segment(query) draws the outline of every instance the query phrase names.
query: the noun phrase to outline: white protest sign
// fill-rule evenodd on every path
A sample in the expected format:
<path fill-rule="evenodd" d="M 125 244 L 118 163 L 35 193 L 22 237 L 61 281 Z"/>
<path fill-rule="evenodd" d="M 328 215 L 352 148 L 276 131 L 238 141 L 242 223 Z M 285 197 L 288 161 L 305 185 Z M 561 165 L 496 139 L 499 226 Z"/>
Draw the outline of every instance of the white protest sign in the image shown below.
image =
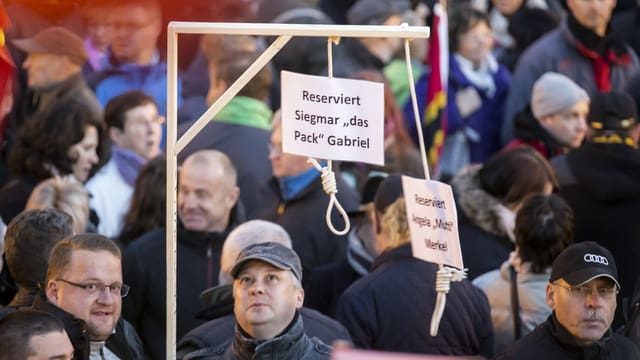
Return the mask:
<path fill-rule="evenodd" d="M 463 264 L 459 240 L 457 214 L 451 186 L 437 181 L 420 179 L 403 176 L 402 181 L 407 214 L 412 241 L 413 256 L 423 260 L 435 263 L 453 266 L 459 269 L 463 269 Z"/>
<path fill-rule="evenodd" d="M 364 162 L 379 165 L 384 165 L 384 84 L 360 80 L 322 77 L 282 71 L 281 75 L 282 83 L 281 103 L 282 113 L 283 147 L 284 152 L 316 158 Z"/>

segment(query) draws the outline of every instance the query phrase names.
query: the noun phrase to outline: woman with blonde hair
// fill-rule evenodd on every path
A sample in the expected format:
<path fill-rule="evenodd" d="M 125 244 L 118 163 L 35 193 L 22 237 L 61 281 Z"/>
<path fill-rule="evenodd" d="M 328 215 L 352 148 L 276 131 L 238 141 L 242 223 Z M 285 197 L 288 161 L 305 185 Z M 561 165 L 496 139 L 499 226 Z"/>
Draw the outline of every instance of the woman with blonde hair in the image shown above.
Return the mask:
<path fill-rule="evenodd" d="M 35 209 L 55 208 L 69 214 L 73 219 L 73 230 L 75 234 L 79 234 L 87 232 L 87 226 L 90 224 L 89 219 L 89 194 L 81 183 L 70 177 L 60 177 L 56 176 L 48 179 L 40 183 L 35 187 L 27 201 L 26 210 Z"/>

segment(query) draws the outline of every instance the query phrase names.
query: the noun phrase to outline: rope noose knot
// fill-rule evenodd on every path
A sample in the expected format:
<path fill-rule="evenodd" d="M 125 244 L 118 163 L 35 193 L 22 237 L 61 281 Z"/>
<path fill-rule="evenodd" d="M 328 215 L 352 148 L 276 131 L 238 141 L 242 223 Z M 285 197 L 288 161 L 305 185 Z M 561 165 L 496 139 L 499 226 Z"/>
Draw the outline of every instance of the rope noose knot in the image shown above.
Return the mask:
<path fill-rule="evenodd" d="M 438 271 L 436 273 L 436 283 L 435 287 L 437 292 L 436 304 L 432 315 L 430 327 L 430 335 L 435 336 L 437 335 L 439 324 L 443 314 L 446 302 L 446 295 L 449 291 L 451 281 L 460 281 L 466 278 L 466 269 L 462 270 L 458 270 L 450 267 L 445 267 L 441 264 Z"/>
<path fill-rule="evenodd" d="M 328 195 L 337 194 L 338 191 L 336 181 L 335 174 L 333 171 L 329 171 L 326 167 L 324 167 L 321 172 L 321 176 L 323 188 L 324 190 Z"/>
<path fill-rule="evenodd" d="M 450 267 L 446 267 L 442 266 L 436 273 L 436 291 L 446 293 L 448 293 L 450 289 L 450 285 L 451 281 L 460 281 L 466 278 L 466 269 L 462 270 L 458 270 Z"/>
<path fill-rule="evenodd" d="M 336 195 L 338 191 L 335 174 L 331 169 L 331 160 L 329 160 L 329 165 L 326 167 L 322 167 L 314 158 L 310 158 L 306 161 L 312 164 L 321 174 L 322 184 L 324 191 L 329 195 L 330 199 L 326 213 L 326 219 L 327 225 L 331 231 L 333 233 L 339 236 L 346 235 L 350 228 L 350 221 L 348 215 L 337 199 Z M 337 230 L 333 225 L 331 219 L 331 210 L 334 205 L 344 220 L 345 226 L 343 230 Z"/>

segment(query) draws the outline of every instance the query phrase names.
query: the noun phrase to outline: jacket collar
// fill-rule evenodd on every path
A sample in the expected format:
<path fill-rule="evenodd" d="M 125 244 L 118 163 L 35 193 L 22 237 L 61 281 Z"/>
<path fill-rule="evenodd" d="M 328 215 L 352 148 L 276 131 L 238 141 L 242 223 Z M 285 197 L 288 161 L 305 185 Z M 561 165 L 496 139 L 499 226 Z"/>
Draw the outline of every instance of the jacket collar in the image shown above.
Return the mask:
<path fill-rule="evenodd" d="M 411 245 L 412 244 L 408 243 L 385 251 L 374 259 L 372 266 L 372 271 L 383 265 L 387 263 L 406 260 L 410 259 L 414 259 L 412 252 Z"/>
<path fill-rule="evenodd" d="M 74 359 L 88 359 L 90 351 L 90 337 L 86 323 L 82 320 L 65 311 L 48 301 L 44 293 L 42 291 L 35 297 L 32 308 L 35 310 L 43 311 L 53 315 L 63 322 L 66 331 L 72 343 L 74 350 Z"/>
<path fill-rule="evenodd" d="M 559 342 L 561 346 L 572 352 L 581 353 L 584 355 L 583 359 L 592 359 L 609 358 L 605 356 L 609 351 L 606 346 L 611 338 L 611 329 L 608 329 L 601 339 L 589 345 L 581 345 L 577 343 L 573 335 L 563 326 L 559 323 L 554 311 L 547 320 L 546 325 L 552 336 Z"/>
<path fill-rule="evenodd" d="M 275 178 L 281 196 L 284 202 L 289 202 L 295 199 L 302 198 L 308 193 L 314 189 L 314 187 L 310 185 L 315 182 L 320 182 L 320 173 L 314 167 L 310 167 L 309 169 L 297 175 L 280 178 Z M 320 166 L 326 166 L 323 161 Z"/>
<path fill-rule="evenodd" d="M 619 63 L 628 64 L 631 60 L 625 43 L 611 28 L 610 23 L 607 27 L 605 35 L 601 37 L 596 33 L 580 24 L 576 18 L 569 12 L 566 19 L 566 26 L 568 30 L 573 36 L 579 51 L 590 57 L 595 57 L 599 56 L 604 58 L 611 63 Z"/>
<path fill-rule="evenodd" d="M 232 351 L 238 359 L 300 359 L 308 345 L 309 339 L 305 334 L 302 320 L 297 311 L 290 325 L 279 335 L 271 339 L 265 340 L 256 340 L 249 337 L 236 323 Z"/>
<path fill-rule="evenodd" d="M 234 302 L 233 295 L 233 286 L 228 284 L 224 285 L 220 285 L 206 290 L 201 294 L 201 301 L 207 306 L 196 315 L 196 318 L 208 320 L 219 318 L 233 313 Z"/>
<path fill-rule="evenodd" d="M 208 249 L 210 246 L 212 251 L 217 251 L 221 250 L 223 243 L 230 231 L 243 222 L 244 222 L 244 209 L 239 201 L 232 209 L 229 218 L 229 222 L 225 230 L 221 232 L 209 232 L 193 231 L 186 229 L 182 223 L 178 220 L 178 238 L 180 242 L 191 247 L 202 249 Z"/>
<path fill-rule="evenodd" d="M 533 146 L 545 152 L 543 155 L 548 158 L 558 155 L 566 153 L 568 149 L 556 141 L 534 116 L 530 106 L 528 106 L 517 114 L 514 120 L 514 132 L 515 138 L 520 139 L 527 143 L 539 142 L 539 146 Z"/>
<path fill-rule="evenodd" d="M 348 237 L 347 260 L 352 269 L 361 276 L 365 275 L 369 272 L 373 260 L 373 256 L 368 253 L 359 237 L 358 237 L 356 229 L 349 232 Z"/>

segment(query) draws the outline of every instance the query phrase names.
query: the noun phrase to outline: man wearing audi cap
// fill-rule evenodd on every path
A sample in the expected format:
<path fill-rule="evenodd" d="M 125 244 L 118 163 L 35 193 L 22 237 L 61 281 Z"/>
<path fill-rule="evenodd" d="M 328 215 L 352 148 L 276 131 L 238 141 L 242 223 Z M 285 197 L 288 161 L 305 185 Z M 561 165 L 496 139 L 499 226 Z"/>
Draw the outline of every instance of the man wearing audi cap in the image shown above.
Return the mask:
<path fill-rule="evenodd" d="M 546 292 L 546 301 L 553 311 L 547 320 L 532 332 L 510 346 L 501 353 L 496 355 L 495 359 L 539 359 L 543 356 L 546 360 L 561 359 L 640 359 L 640 350 L 629 340 L 611 331 L 610 327 L 613 320 L 616 307 L 616 296 L 620 288 L 615 260 L 608 250 L 594 242 L 582 242 L 568 247 L 554 260 Z"/>

